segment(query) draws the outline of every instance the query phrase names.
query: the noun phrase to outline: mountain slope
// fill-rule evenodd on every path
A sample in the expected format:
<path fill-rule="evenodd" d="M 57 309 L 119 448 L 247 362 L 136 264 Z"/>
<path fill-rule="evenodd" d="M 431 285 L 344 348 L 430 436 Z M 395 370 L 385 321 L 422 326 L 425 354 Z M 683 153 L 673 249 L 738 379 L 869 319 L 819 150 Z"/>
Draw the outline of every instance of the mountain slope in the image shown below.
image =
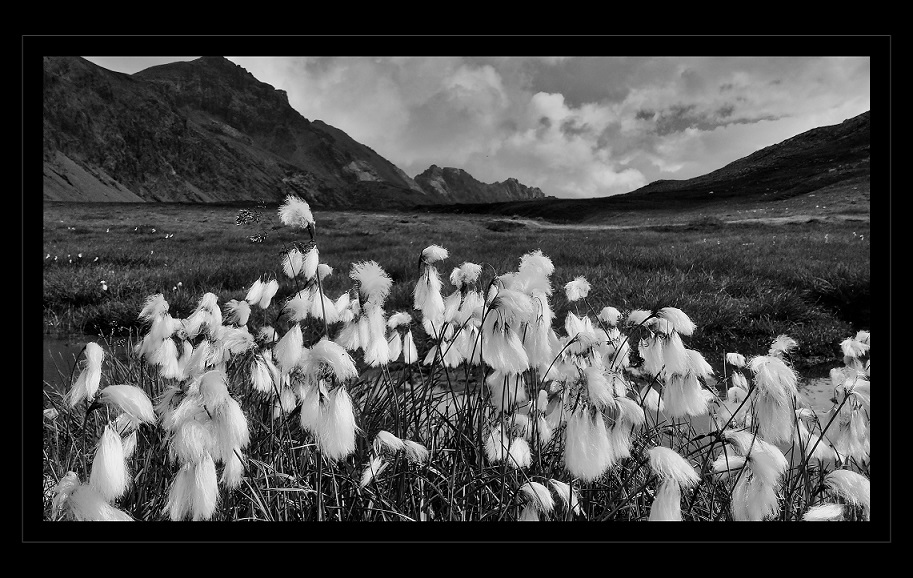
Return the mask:
<path fill-rule="evenodd" d="M 208 57 L 149 68 L 132 76 L 111 72 L 78 57 L 44 57 L 44 199 L 49 200 L 239 201 L 277 201 L 290 193 L 297 193 L 318 207 L 381 206 L 408 206 L 438 202 L 393 164 L 339 130 L 319 121 L 308 121 L 290 106 L 285 93 L 257 80 L 243 68 L 221 57 Z"/>
<path fill-rule="evenodd" d="M 447 167 L 443 168 L 433 165 L 413 179 L 429 196 L 440 195 L 445 203 L 479 203 L 498 202 L 544 198 L 544 193 L 538 188 L 525 186 L 513 178 L 500 182 L 488 184 L 480 182 L 462 169 Z"/>
<path fill-rule="evenodd" d="M 685 210 L 694 208 L 733 207 L 754 203 L 784 200 L 816 192 L 824 194 L 843 189 L 867 188 L 870 177 L 870 151 L 871 129 L 870 110 L 839 124 L 813 129 L 776 144 L 766 147 L 708 174 L 686 180 L 660 180 L 629 193 L 600 198 L 582 199 L 546 199 L 489 204 L 467 204 L 451 207 L 430 207 L 429 210 L 515 215 L 567 222 L 597 222 L 618 211 Z"/>

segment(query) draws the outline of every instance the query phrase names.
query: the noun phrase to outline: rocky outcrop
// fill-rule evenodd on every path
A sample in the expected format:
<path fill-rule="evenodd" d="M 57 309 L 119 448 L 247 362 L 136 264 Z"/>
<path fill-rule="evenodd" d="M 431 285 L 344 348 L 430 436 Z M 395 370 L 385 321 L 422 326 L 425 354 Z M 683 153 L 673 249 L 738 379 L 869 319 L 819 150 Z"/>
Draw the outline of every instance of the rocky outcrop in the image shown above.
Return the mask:
<path fill-rule="evenodd" d="M 525 186 L 514 178 L 510 178 L 504 181 L 488 184 L 480 182 L 462 169 L 447 167 L 443 168 L 433 165 L 413 179 L 429 196 L 436 195 L 442 197 L 442 202 L 451 204 L 466 203 L 483 203 L 538 199 L 547 197 L 539 188 Z"/>

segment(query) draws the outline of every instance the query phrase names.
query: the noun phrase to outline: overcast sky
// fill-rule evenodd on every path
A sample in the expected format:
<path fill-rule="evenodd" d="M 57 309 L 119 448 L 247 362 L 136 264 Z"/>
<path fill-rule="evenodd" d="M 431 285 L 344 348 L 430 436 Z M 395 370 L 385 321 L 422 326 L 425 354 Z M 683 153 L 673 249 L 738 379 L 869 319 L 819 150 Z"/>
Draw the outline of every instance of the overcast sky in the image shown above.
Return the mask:
<path fill-rule="evenodd" d="M 399 57 L 228 57 L 258 79 L 288 92 L 290 104 L 309 120 L 320 120 L 341 129 L 414 177 L 433 164 L 464 169 L 480 181 L 489 183 L 513 177 L 557 197 L 597 197 L 628 192 L 659 179 L 685 179 L 708 173 L 757 150 L 816 127 L 839 123 L 870 109 L 870 57 L 533 57 Z M 105 68 L 130 74 L 154 65 L 197 57 L 86 57 Z"/>

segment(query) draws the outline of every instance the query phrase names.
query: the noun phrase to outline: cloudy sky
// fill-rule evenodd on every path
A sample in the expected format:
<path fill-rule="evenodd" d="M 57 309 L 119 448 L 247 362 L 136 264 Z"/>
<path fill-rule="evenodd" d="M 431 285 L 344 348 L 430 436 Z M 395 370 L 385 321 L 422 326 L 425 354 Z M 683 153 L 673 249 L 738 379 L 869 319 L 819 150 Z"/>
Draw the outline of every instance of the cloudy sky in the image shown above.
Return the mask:
<path fill-rule="evenodd" d="M 513 178 L 557 197 L 598 197 L 628 192 L 659 179 L 685 179 L 708 173 L 757 150 L 816 127 L 836 124 L 870 109 L 870 57 L 424 57 L 229 57 L 258 79 L 288 92 L 290 104 L 309 120 L 319 119 L 341 129 L 414 177 L 432 165 L 462 168 L 484 183 Z M 94 63 L 118 72 L 133 73 L 156 64 L 197 57 L 86 57 Z"/>

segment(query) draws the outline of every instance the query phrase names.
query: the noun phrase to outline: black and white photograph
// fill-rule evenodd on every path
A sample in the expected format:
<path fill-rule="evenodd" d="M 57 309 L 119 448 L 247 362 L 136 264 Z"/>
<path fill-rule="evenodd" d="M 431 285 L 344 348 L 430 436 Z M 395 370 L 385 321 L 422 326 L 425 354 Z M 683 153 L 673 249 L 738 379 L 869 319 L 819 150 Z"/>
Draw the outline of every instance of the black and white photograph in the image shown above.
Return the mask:
<path fill-rule="evenodd" d="M 663 55 L 615 42 L 606 50 L 530 41 L 456 57 L 470 37 L 442 55 L 418 47 L 318 56 L 60 56 L 62 44 L 30 58 L 33 84 L 22 96 L 39 115 L 24 124 L 24 222 L 42 223 L 41 238 L 23 242 L 23 293 L 32 293 L 41 267 L 43 388 L 38 409 L 37 387 L 23 377 L 23 429 L 32 430 L 42 409 L 41 450 L 24 444 L 23 517 L 66 541 L 69 521 L 166 522 L 188 540 L 209 539 L 192 522 L 331 522 L 287 539 L 339 538 L 394 539 L 405 527 L 410 540 L 474 540 L 456 525 L 361 525 L 356 522 L 548 522 L 560 527 L 485 525 L 491 542 L 523 535 L 558 541 L 567 527 L 598 541 L 621 531 L 645 540 L 709 537 L 775 540 L 798 532 L 807 540 L 839 527 L 845 540 L 865 539 L 889 517 L 889 383 L 876 383 L 876 431 L 870 434 L 871 255 L 887 255 L 890 225 L 872 224 L 871 193 L 883 208 L 890 204 L 888 37 L 871 36 L 764 56 L 735 42 L 732 57 L 683 48 Z M 723 522 L 658 535 L 654 522 Z M 23 331 L 37 331 L 37 302 L 23 313 Z M 129 540 L 134 528 L 103 526 L 106 535 Z M 878 293 L 879 318 L 890 317 L 890 298 Z M 148 53 L 168 53 L 167 38 L 155 38 Z M 276 524 L 230 526 L 247 535 Z M 38 467 L 43 477 L 41 512 L 37 512 Z M 887 489 L 870 501 L 870 480 Z M 730 522 L 799 522 L 784 527 Z M 216 41 L 189 48 L 233 49 Z M 879 320 L 876 341 L 891 336 Z"/>

